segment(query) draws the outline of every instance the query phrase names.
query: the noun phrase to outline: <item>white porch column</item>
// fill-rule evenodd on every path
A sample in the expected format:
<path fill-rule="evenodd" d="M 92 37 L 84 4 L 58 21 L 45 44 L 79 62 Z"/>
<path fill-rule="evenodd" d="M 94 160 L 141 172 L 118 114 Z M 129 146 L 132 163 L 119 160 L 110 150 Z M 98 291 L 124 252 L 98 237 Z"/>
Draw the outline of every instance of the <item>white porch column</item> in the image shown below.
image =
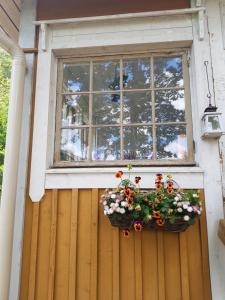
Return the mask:
<path fill-rule="evenodd" d="M 17 183 L 20 142 L 22 114 L 23 103 L 24 83 L 26 66 L 24 53 L 15 42 L 10 39 L 3 31 L 0 31 L 0 46 L 12 55 L 13 59 L 10 95 L 8 117 L 8 121 L 5 156 L 4 168 L 1 203 L 0 208 L 0 300 L 8 300 L 10 279 L 11 259 L 12 253 L 13 231 L 15 207 Z"/>

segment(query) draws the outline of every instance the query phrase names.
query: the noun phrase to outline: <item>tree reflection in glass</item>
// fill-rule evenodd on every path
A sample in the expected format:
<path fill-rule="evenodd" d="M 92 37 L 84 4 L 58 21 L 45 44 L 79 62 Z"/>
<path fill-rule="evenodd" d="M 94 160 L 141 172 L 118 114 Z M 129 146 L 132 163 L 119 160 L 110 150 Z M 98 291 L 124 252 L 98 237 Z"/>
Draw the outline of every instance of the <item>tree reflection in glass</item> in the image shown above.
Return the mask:
<path fill-rule="evenodd" d="M 87 62 L 79 62 L 81 63 L 65 64 L 64 65 L 64 71 L 63 88 L 63 92 L 76 92 L 89 91 L 90 70 L 90 64 Z"/>

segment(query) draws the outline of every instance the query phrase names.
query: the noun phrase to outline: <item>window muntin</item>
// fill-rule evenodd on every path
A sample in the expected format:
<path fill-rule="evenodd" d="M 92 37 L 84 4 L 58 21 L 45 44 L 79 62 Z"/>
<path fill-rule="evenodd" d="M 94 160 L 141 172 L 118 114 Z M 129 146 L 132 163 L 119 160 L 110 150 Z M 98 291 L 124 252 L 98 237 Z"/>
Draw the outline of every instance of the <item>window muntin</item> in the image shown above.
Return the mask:
<path fill-rule="evenodd" d="M 134 164 L 162 164 L 171 163 L 176 164 L 193 163 L 192 144 L 192 135 L 188 81 L 185 53 L 163 54 L 114 57 L 66 60 L 61 60 L 59 70 L 59 85 L 57 109 L 58 116 L 56 124 L 55 165 L 78 165 L 125 164 L 130 161 Z"/>

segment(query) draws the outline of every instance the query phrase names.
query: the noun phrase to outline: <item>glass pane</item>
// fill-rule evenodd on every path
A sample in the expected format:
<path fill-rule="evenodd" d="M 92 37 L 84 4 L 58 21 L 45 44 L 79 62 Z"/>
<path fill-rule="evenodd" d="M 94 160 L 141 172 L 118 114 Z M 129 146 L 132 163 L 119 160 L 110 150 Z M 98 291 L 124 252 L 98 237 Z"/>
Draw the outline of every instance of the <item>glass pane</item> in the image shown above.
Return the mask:
<path fill-rule="evenodd" d="M 93 142 L 92 159 L 95 160 L 104 160 L 108 161 L 113 160 L 119 160 L 120 158 L 120 128 L 114 127 L 106 127 L 102 128 L 93 128 Z"/>
<path fill-rule="evenodd" d="M 165 126 L 158 126 L 157 129 L 156 133 L 157 137 L 157 159 L 183 159 L 183 160 L 187 158 L 187 141 L 186 130 L 185 126 L 179 126 L 171 125 L 167 126 L 163 125 Z"/>
<path fill-rule="evenodd" d="M 87 95 L 75 95 L 71 96 L 67 96 L 63 97 L 62 114 L 62 126 L 79 125 L 85 125 L 89 123 L 89 96 Z"/>
<path fill-rule="evenodd" d="M 124 88 L 128 89 L 149 88 L 150 86 L 150 58 L 138 58 L 136 59 L 128 59 L 123 61 L 123 84 Z"/>
<path fill-rule="evenodd" d="M 154 60 L 154 77 L 155 87 L 182 87 L 183 85 L 182 61 L 182 57 L 170 57 L 166 58 L 158 57 L 160 58 L 155 57 Z"/>
<path fill-rule="evenodd" d="M 61 161 L 80 161 L 87 160 L 88 138 L 88 129 L 82 129 L 84 128 L 80 129 L 63 129 L 61 133 L 61 138 L 60 157 Z"/>
<path fill-rule="evenodd" d="M 86 62 L 79 62 L 81 63 L 65 64 L 64 63 L 64 67 L 63 92 L 74 92 L 89 91 L 89 80 L 90 64 Z"/>
<path fill-rule="evenodd" d="M 166 91 L 157 91 L 155 92 L 156 118 L 156 122 L 179 122 L 185 121 L 185 106 L 184 91 L 182 90 L 170 90 Z"/>
<path fill-rule="evenodd" d="M 144 123 L 151 122 L 152 117 L 151 102 L 151 93 L 149 92 L 131 92 L 129 93 L 124 93 L 123 102 L 123 115 L 124 123 Z"/>
<path fill-rule="evenodd" d="M 93 90 L 95 91 L 108 90 L 119 90 L 120 88 L 120 65 L 119 61 L 103 61 L 99 62 L 94 62 L 93 65 Z"/>
<path fill-rule="evenodd" d="M 127 160 L 142 160 L 147 159 L 149 160 L 153 159 L 152 140 L 152 128 L 149 126 L 142 126 L 134 127 L 136 126 L 124 127 L 124 159 Z"/>
<path fill-rule="evenodd" d="M 99 95 L 93 95 L 93 124 L 115 124 L 120 122 L 120 95 L 118 94 L 101 94 Z"/>
<path fill-rule="evenodd" d="M 208 119 L 208 127 L 211 127 L 208 129 L 213 130 L 220 130 L 220 124 L 218 116 L 209 116 Z"/>

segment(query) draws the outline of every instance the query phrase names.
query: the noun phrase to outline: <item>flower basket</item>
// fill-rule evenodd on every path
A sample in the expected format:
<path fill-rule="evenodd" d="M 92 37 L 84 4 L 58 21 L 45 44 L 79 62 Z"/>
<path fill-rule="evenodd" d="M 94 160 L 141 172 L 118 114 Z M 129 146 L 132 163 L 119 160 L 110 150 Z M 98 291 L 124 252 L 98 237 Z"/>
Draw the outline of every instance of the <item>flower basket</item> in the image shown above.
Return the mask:
<path fill-rule="evenodd" d="M 129 236 L 129 232 L 133 228 L 137 231 L 141 231 L 144 229 L 169 231 L 170 232 L 181 232 L 186 230 L 190 225 L 194 224 L 196 219 L 201 215 L 202 208 L 198 193 L 195 191 L 185 191 L 181 190 L 177 183 L 173 179 L 169 174 L 164 181 L 163 174 L 156 174 L 155 183 L 155 189 L 148 191 L 141 191 L 139 184 L 141 178 L 136 176 L 133 183 L 130 179 L 130 174 L 131 166 L 129 166 L 129 179 L 123 179 L 123 171 L 118 171 L 115 177 L 120 178 L 120 182 L 118 186 L 115 190 L 106 190 L 102 197 L 101 201 L 104 209 L 104 213 L 109 219 L 112 226 L 117 227 L 123 230 L 125 236 Z"/>

